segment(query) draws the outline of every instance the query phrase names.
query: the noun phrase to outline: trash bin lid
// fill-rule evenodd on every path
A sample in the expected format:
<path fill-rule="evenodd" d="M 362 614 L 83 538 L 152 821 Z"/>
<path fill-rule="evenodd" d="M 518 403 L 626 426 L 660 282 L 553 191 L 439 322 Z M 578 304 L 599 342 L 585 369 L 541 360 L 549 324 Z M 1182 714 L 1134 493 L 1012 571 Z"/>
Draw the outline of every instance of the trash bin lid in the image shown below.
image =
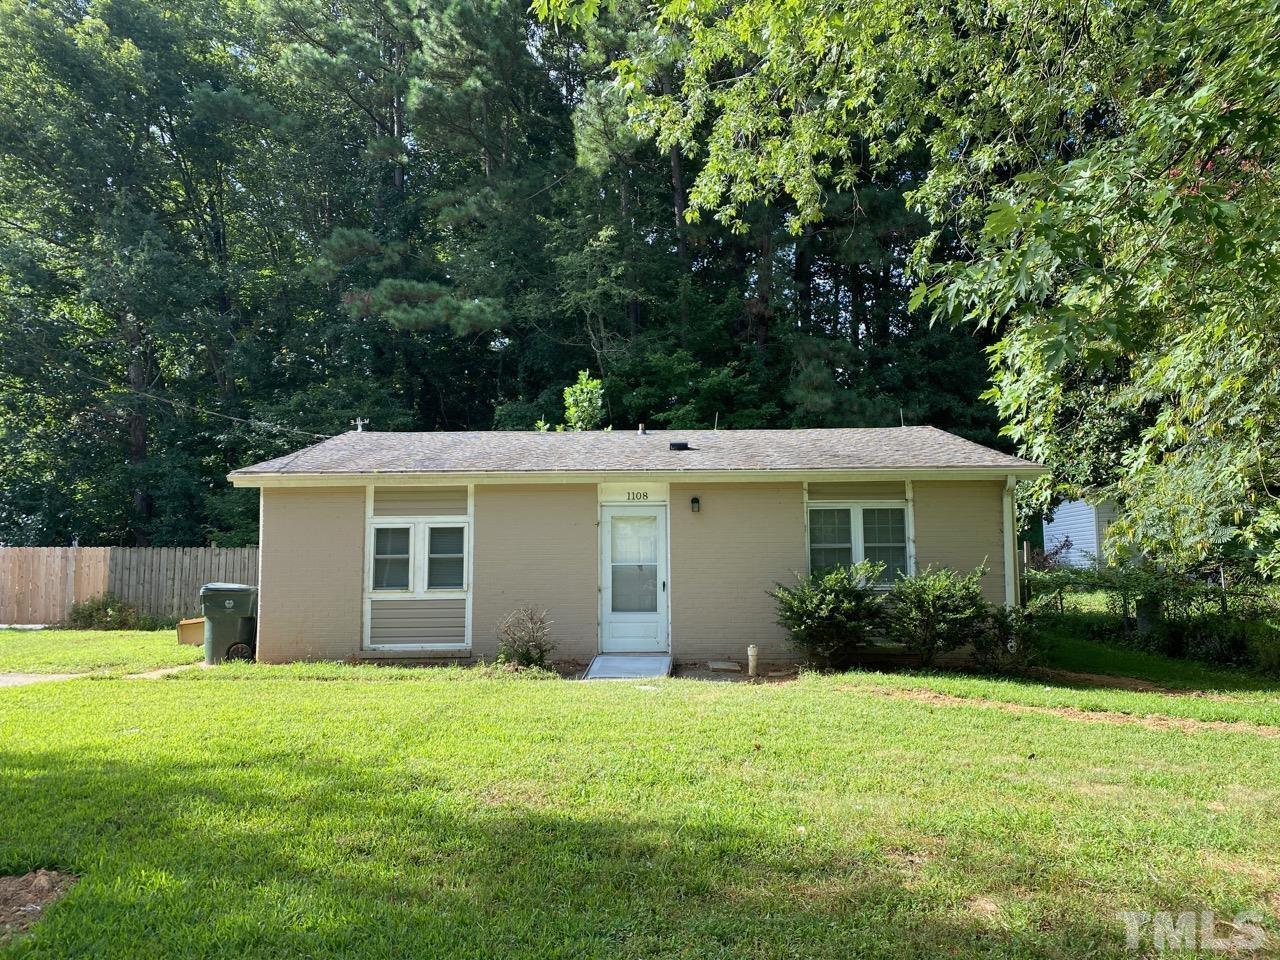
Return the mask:
<path fill-rule="evenodd" d="M 236 583 L 218 582 L 204 584 L 200 591 L 200 595 L 204 596 L 208 594 L 224 592 L 256 592 L 257 587 L 250 585 Z"/>

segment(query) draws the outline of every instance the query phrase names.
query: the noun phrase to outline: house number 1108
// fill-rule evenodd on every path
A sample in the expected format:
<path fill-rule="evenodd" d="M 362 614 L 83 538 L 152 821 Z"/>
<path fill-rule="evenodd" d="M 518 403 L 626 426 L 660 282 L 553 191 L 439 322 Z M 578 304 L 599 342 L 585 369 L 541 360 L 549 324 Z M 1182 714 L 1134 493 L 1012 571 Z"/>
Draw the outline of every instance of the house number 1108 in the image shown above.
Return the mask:
<path fill-rule="evenodd" d="M 649 495 L 647 491 L 628 491 L 626 497 L 628 501 L 644 501 L 648 499 Z"/>

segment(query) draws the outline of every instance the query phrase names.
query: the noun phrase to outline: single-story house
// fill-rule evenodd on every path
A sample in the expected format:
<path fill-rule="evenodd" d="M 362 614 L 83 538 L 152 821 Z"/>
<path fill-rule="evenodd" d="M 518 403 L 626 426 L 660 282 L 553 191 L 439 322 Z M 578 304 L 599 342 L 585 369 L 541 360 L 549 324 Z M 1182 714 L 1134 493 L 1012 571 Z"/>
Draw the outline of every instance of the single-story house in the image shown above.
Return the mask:
<path fill-rule="evenodd" d="M 1058 560 L 1065 565 L 1076 567 L 1092 566 L 1102 555 L 1102 549 L 1110 526 L 1117 519 L 1118 509 L 1114 502 L 1107 501 L 1094 505 L 1082 500 L 1073 500 L 1060 503 L 1044 523 L 1044 543 L 1046 551 L 1051 551 L 1070 542 Z"/>
<path fill-rule="evenodd" d="M 880 429 L 398 433 L 355 431 L 229 474 L 234 486 L 260 488 L 261 535 L 257 656 L 267 662 L 313 659 L 493 658 L 499 622 L 524 604 L 549 611 L 558 659 L 590 660 L 599 653 L 668 653 L 677 662 L 744 658 L 748 644 L 756 644 L 762 662 L 795 659 L 767 591 L 815 568 L 870 558 L 885 563 L 887 577 L 928 567 L 988 568 L 982 587 L 992 603 L 1016 602 L 1013 490 L 1017 480 L 1041 474 L 1042 467 L 927 426 Z"/>

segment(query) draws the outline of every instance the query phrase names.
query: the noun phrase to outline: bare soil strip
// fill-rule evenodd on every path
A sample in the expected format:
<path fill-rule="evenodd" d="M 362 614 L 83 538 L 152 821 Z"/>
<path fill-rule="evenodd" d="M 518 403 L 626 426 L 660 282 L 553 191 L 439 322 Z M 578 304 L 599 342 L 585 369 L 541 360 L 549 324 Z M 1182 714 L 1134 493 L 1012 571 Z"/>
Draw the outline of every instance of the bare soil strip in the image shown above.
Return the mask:
<path fill-rule="evenodd" d="M 1117 689 L 1135 692 L 1147 692 L 1181 696 L 1201 696 L 1200 691 L 1165 687 L 1146 680 L 1130 677 L 1073 671 L 1055 668 L 1037 668 L 1029 671 L 1031 675 L 1047 681 L 1091 688 Z"/>
<path fill-rule="evenodd" d="M 1270 738 L 1280 737 L 1280 727 L 1237 721 L 1211 721 L 1154 714 L 1138 715 L 1102 710 L 1088 710 L 1072 707 L 1051 707 L 1000 701 L 979 697 L 962 697 L 919 688 L 893 688 L 854 685 L 839 688 L 849 691 L 940 706 L 995 709 L 1013 713 L 1051 715 L 1084 722 L 1142 726 L 1148 729 L 1163 731 L 1178 731 L 1186 733 L 1215 732 L 1241 733 Z"/>
<path fill-rule="evenodd" d="M 0 673 L 0 687 L 13 687 L 24 686 L 38 683 L 64 680 L 83 675 L 75 673 L 53 673 L 49 674 L 31 673 Z"/>
<path fill-rule="evenodd" d="M 75 882 L 76 876 L 51 870 L 40 869 L 20 876 L 0 876 L 0 945 L 4 944 L 39 920 L 47 906 L 61 898 Z"/>

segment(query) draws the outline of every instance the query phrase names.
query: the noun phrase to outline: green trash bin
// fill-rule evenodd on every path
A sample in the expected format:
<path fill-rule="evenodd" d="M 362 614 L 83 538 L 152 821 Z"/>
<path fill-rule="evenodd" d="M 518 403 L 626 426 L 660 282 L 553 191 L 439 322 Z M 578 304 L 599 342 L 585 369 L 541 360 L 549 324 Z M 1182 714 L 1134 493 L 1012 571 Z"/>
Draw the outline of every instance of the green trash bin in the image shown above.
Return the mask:
<path fill-rule="evenodd" d="M 249 585 L 230 583 L 210 583 L 203 586 L 200 593 L 202 612 L 205 618 L 204 646 L 206 663 L 217 664 L 227 660 L 251 660 L 255 658 L 257 588 Z"/>

